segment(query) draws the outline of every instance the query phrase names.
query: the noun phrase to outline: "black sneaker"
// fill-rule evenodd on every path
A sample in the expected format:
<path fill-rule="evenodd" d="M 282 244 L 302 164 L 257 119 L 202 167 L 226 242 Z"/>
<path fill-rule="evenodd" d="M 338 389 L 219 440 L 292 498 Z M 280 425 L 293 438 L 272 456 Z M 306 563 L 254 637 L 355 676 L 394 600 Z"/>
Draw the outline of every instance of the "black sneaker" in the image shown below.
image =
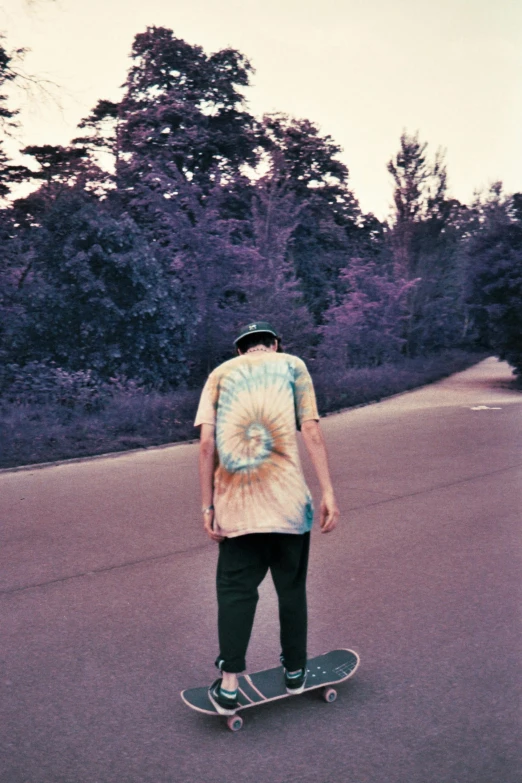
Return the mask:
<path fill-rule="evenodd" d="M 237 710 L 239 705 L 237 697 L 231 698 L 221 692 L 221 688 L 222 678 L 218 678 L 210 687 L 208 693 L 209 699 L 219 714 L 226 715 L 234 715 Z"/>
<path fill-rule="evenodd" d="M 306 683 L 307 675 L 308 671 L 306 667 L 300 669 L 290 674 L 286 668 L 284 663 L 284 659 L 281 655 L 281 660 L 284 670 L 285 684 L 287 693 L 292 694 L 298 694 L 304 691 Z"/>

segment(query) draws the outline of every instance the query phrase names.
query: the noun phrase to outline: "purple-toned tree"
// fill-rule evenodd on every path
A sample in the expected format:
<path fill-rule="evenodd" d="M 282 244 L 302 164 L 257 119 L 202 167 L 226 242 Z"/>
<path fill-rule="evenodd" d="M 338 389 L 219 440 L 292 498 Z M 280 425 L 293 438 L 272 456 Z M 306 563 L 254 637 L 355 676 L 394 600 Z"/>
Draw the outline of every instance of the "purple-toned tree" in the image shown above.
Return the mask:
<path fill-rule="evenodd" d="M 17 336 L 25 317 L 25 309 L 19 293 L 20 282 L 28 262 L 27 258 L 31 253 L 31 248 L 20 238 L 19 225 L 8 198 L 12 192 L 13 186 L 24 180 L 29 172 L 24 165 L 14 165 L 5 151 L 5 140 L 16 130 L 18 111 L 10 106 L 6 89 L 8 85 L 18 79 L 20 75 L 16 68 L 16 60 L 23 58 L 24 50 L 20 48 L 9 52 L 2 43 L 3 39 L 0 35 L 0 204 L 0 239 L 2 247 L 0 258 L 0 361 L 4 362 L 9 361 L 16 352 Z"/>
<path fill-rule="evenodd" d="M 131 55 L 134 62 L 125 84 L 125 94 L 121 103 L 120 116 L 123 120 L 120 131 L 122 157 L 121 166 L 127 176 L 142 175 L 153 160 L 170 175 L 173 165 L 182 176 L 205 190 L 212 187 L 216 178 L 233 177 L 244 163 L 255 164 L 257 143 L 254 118 L 244 109 L 245 99 L 241 91 L 247 86 L 252 69 L 247 59 L 236 50 L 225 49 L 207 56 L 202 48 L 176 38 L 171 30 L 153 27 L 135 37 Z"/>
<path fill-rule="evenodd" d="M 394 183 L 393 197 L 395 206 L 393 218 L 392 244 L 397 272 L 408 277 L 415 276 L 420 262 L 419 255 L 422 250 L 422 241 L 426 224 L 430 223 L 430 239 L 433 240 L 443 227 L 452 206 L 447 201 L 447 174 L 442 150 L 438 150 L 432 164 L 427 159 L 427 143 L 419 141 L 418 134 L 410 135 L 405 132 L 400 137 L 400 148 L 396 156 L 388 162 L 388 171 L 392 175 Z"/>
<path fill-rule="evenodd" d="M 346 264 L 346 258 L 359 250 L 358 242 L 364 231 L 364 223 L 357 201 L 348 186 L 348 168 L 338 157 L 342 150 L 329 135 L 323 136 L 316 125 L 309 121 L 291 118 L 283 114 L 264 116 L 262 142 L 270 158 L 277 155 L 276 181 L 283 184 L 287 191 L 294 194 L 299 211 L 297 221 L 287 248 L 288 259 L 302 287 L 305 301 L 316 322 L 320 323 L 328 304 L 331 290 L 336 288 L 340 271 Z"/>
<path fill-rule="evenodd" d="M 442 151 L 437 152 L 432 163 L 428 160 L 426 143 L 419 141 L 418 135 L 402 133 L 399 152 L 388 164 L 388 170 L 393 177 L 395 208 L 387 238 L 394 263 L 395 275 L 409 279 L 418 278 L 418 284 L 408 293 L 408 317 L 404 323 L 405 351 L 410 355 L 435 351 L 458 344 L 465 335 L 466 313 L 464 290 L 464 277 L 459 249 L 462 237 L 463 207 L 447 194 L 447 174 Z"/>
<path fill-rule="evenodd" d="M 279 168 L 283 163 L 279 155 L 275 154 L 272 159 L 271 170 L 257 182 L 252 201 L 252 229 L 257 256 L 253 267 L 248 273 L 246 321 L 262 318 L 275 324 L 282 337 L 285 350 L 309 359 L 317 342 L 317 336 L 311 316 L 305 304 L 300 284 L 296 277 L 290 258 L 290 249 L 295 231 L 299 224 L 300 214 L 307 202 L 299 203 L 287 180 L 281 176 Z"/>
<path fill-rule="evenodd" d="M 92 164 L 89 160 L 86 148 L 46 145 L 30 145 L 21 150 L 22 154 L 32 158 L 38 164 L 39 168 L 28 171 L 25 179 L 39 181 L 43 183 L 38 192 L 38 197 L 49 203 L 65 191 L 78 185 L 83 188 L 88 188 L 95 178 Z"/>
<path fill-rule="evenodd" d="M 24 180 L 28 170 L 25 166 L 13 164 L 5 150 L 5 142 L 7 135 L 12 133 L 18 125 L 17 120 L 18 111 L 9 106 L 8 97 L 5 92 L 0 92 L 0 199 L 6 197 L 11 191 L 13 185 Z M 21 78 L 14 66 L 14 60 L 24 57 L 25 49 L 19 48 L 9 52 L 2 43 L 3 37 L 0 33 L 0 91 L 6 90 L 7 85 Z"/>
<path fill-rule="evenodd" d="M 153 251 L 130 217 L 123 213 L 112 214 L 110 209 L 80 191 L 63 193 L 56 199 L 43 218 L 32 271 L 26 294 L 28 325 L 24 337 L 22 361 L 53 361 L 66 369 L 76 370 L 88 368 L 105 378 L 115 375 L 138 378 L 152 385 L 177 384 L 187 376 L 184 332 L 188 325 L 176 281 L 167 278 Z"/>
<path fill-rule="evenodd" d="M 477 228 L 468 245 L 468 301 L 481 344 L 496 351 L 501 359 L 507 360 L 515 369 L 516 374 L 522 377 L 522 193 L 509 196 L 503 193 L 501 183 L 495 183 L 486 195 L 476 199 L 474 209 L 477 219 Z"/>
<path fill-rule="evenodd" d="M 323 336 L 322 352 L 341 369 L 350 367 L 375 366 L 399 360 L 403 352 L 405 340 L 403 336 L 404 323 L 408 316 L 407 297 L 418 281 L 394 277 L 393 273 L 386 272 L 373 261 L 354 258 L 340 276 L 347 290 L 340 302 L 331 306 L 325 315 L 325 324 L 320 328 Z"/>
<path fill-rule="evenodd" d="M 248 84 L 251 65 L 239 52 L 229 48 L 208 56 L 202 49 L 177 38 L 170 29 L 151 27 L 135 38 L 132 51 L 133 64 L 129 72 L 122 101 L 118 104 L 102 100 L 82 125 L 88 134 L 75 141 L 87 147 L 92 156 L 112 154 L 115 172 L 113 193 L 108 192 L 108 199 L 130 214 L 142 232 L 168 279 L 176 282 L 183 294 L 184 305 L 191 316 L 185 332 L 187 359 L 191 380 L 196 382 L 220 359 L 229 355 L 238 310 L 246 301 L 244 268 L 252 269 L 251 231 L 248 226 L 251 186 L 241 171 L 244 164 L 255 165 L 258 155 L 257 124 L 244 107 L 245 101 L 242 91 Z"/>

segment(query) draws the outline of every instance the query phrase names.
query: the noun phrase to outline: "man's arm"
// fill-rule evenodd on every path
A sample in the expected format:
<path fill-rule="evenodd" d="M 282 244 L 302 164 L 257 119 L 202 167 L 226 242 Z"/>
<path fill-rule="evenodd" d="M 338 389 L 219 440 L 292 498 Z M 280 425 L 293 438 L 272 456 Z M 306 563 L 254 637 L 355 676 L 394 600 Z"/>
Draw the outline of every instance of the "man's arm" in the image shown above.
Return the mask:
<path fill-rule="evenodd" d="M 208 509 L 208 507 L 213 505 L 213 490 L 215 455 L 215 428 L 212 424 L 201 424 L 199 456 L 199 474 L 202 504 L 202 509 Z M 224 538 L 213 531 L 214 514 L 214 510 L 206 510 L 203 514 L 205 531 L 213 541 L 220 542 Z"/>
<path fill-rule="evenodd" d="M 339 516 L 339 510 L 334 495 L 329 469 L 326 448 L 319 422 L 315 420 L 307 420 L 301 424 L 301 433 L 314 468 L 321 488 L 322 494 L 320 509 L 320 526 L 323 533 L 331 532 L 336 527 Z"/>

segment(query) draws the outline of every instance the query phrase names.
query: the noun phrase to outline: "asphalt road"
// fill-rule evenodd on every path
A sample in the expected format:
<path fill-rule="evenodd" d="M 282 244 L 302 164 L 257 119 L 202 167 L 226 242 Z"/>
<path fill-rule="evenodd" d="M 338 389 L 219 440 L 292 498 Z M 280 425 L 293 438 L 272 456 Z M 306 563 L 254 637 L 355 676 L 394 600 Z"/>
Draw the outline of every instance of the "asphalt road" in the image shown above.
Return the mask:
<path fill-rule="evenodd" d="M 436 783 L 521 783 L 522 771 L 520 694 L 522 649 L 521 593 L 522 445 L 522 394 L 508 389 L 510 369 L 493 358 L 444 382 L 371 406 L 328 417 L 323 421 L 342 518 L 339 528 L 328 536 L 313 533 L 309 581 L 310 655 L 343 645 L 359 651 L 362 663 L 354 679 L 339 687 L 339 700 L 328 706 L 312 693 L 246 711 L 243 731 L 230 733 L 222 721 L 188 711 L 179 698 L 181 688 L 211 682 L 216 649 L 214 572 L 217 549 L 201 532 L 195 443 L 42 468 L 0 473 L 0 780 L 4 783 Z M 277 661 L 279 650 L 274 590 L 268 579 L 263 585 L 248 661 L 251 671 Z"/>

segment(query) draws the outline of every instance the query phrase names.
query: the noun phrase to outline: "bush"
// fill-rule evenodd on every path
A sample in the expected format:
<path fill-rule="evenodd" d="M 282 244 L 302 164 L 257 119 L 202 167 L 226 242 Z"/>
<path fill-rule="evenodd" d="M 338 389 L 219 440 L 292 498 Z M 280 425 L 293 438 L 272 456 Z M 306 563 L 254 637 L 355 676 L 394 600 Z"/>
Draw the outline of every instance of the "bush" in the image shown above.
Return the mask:
<path fill-rule="evenodd" d="M 53 363 L 34 362 L 21 366 L 14 364 L 7 364 L 0 371 L 0 396 L 4 403 L 31 405 L 54 404 L 68 408 L 76 408 L 87 412 L 101 409 L 112 395 L 113 391 L 110 384 L 104 384 L 89 370 L 67 371 Z"/>
<path fill-rule="evenodd" d="M 315 372 L 311 364 L 319 411 L 323 414 L 337 410 L 378 401 L 386 397 L 430 383 L 466 368 L 476 363 L 487 355 L 455 350 L 434 356 L 405 359 L 398 363 L 381 365 L 380 367 L 332 370 L 319 363 Z"/>
<path fill-rule="evenodd" d="M 40 369 L 32 380 L 29 366 L 23 369 L 10 367 L 3 372 L 2 383 L 10 376 L 9 391 L 0 402 L 0 468 L 141 448 L 191 439 L 198 436 L 193 424 L 201 389 L 175 391 L 168 393 L 150 392 L 118 379 L 105 386 L 95 384 L 92 376 L 87 373 L 65 373 L 58 368 Z M 454 351 L 437 356 L 405 360 L 401 364 L 341 371 L 324 362 L 309 363 L 314 378 L 320 412 L 324 413 L 366 403 L 434 381 L 476 363 L 483 355 Z"/>
<path fill-rule="evenodd" d="M 0 406 L 0 441 L 2 448 L 0 455 L 0 468 L 128 450 L 186 440 L 196 436 L 193 424 L 200 391 L 178 391 L 168 394 L 128 388 L 115 390 L 101 408 L 88 410 L 78 405 L 72 408 L 53 402 L 38 403 L 18 400 L 10 403 L 4 400 Z"/>

